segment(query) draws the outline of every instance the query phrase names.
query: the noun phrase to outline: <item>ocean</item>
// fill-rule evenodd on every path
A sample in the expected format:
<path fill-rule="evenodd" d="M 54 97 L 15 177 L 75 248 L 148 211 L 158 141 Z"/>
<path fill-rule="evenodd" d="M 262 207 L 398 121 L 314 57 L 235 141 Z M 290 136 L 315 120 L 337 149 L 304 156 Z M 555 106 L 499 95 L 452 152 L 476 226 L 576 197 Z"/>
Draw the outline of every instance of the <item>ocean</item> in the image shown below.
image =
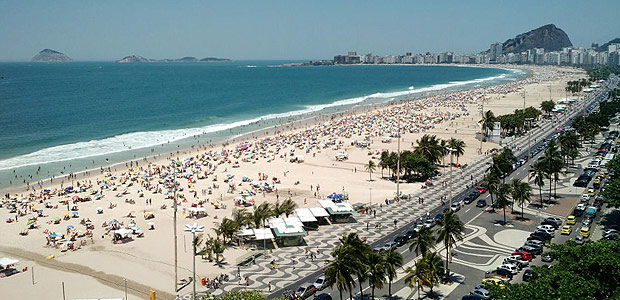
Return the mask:
<path fill-rule="evenodd" d="M 219 141 L 252 130 L 277 124 L 293 117 L 301 117 L 307 114 L 340 111 L 356 106 L 426 95 L 431 92 L 495 84 L 516 79 L 524 75 L 523 71 L 503 69 L 449 66 L 406 66 L 396 65 L 283 67 L 279 65 L 290 61 L 239 61 L 211 63 L 151 63 L 119 64 L 111 62 L 78 62 L 58 64 L 34 63 L 0 63 L 0 184 L 0 188 L 68 173 L 84 170 L 189 146 L 199 139 L 203 141 Z"/>

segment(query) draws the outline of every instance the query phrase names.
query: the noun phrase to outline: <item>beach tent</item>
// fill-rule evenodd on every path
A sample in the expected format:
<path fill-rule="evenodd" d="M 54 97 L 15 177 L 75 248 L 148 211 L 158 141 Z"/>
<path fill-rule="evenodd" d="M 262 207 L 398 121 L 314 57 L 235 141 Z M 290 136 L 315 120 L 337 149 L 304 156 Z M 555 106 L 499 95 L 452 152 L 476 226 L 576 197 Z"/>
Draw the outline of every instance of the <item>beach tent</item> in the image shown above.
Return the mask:
<path fill-rule="evenodd" d="M 18 263 L 19 261 L 19 260 L 7 258 L 0 258 L 0 267 L 5 268 L 7 268 Z"/>

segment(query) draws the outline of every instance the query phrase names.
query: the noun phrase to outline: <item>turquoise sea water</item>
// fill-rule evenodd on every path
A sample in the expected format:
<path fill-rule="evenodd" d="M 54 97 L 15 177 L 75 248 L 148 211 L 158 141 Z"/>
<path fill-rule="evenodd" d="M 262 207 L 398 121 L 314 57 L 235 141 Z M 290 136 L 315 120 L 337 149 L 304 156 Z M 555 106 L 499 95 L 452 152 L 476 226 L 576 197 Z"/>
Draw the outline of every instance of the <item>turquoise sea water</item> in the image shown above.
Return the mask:
<path fill-rule="evenodd" d="M 110 62 L 80 62 L 60 64 L 25 63 L 0 63 L 0 187 L 7 187 L 9 180 L 21 183 L 25 174 L 31 174 L 41 166 L 38 179 L 64 171 L 75 171 L 132 158 L 131 153 L 203 134 L 207 138 L 226 137 L 241 125 L 264 123 L 286 117 L 324 110 L 344 109 L 374 101 L 381 101 L 449 88 L 461 88 L 515 79 L 524 74 L 502 69 L 476 68 L 449 66 L 348 66 L 278 67 L 283 62 L 269 61 L 241 61 L 226 63 L 170 63 L 118 64 Z"/>

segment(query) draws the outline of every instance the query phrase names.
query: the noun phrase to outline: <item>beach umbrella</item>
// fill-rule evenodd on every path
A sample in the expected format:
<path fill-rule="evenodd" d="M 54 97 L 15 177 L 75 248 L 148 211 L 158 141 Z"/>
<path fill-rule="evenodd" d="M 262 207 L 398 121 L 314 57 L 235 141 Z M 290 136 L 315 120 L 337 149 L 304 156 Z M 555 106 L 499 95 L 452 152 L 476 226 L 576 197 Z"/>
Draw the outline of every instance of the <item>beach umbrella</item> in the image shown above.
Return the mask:
<path fill-rule="evenodd" d="M 48 236 L 48 237 L 52 238 L 56 238 L 57 236 L 57 234 L 53 233 Z"/>
<path fill-rule="evenodd" d="M 80 213 L 76 211 L 74 211 L 70 212 L 74 215 L 78 215 Z"/>
<path fill-rule="evenodd" d="M 80 200 L 80 197 L 76 195 L 72 197 L 72 200 L 76 201 Z"/>
<path fill-rule="evenodd" d="M 72 229 L 75 227 L 72 225 L 68 225 L 67 228 Z"/>
<path fill-rule="evenodd" d="M 56 216 L 52 219 L 55 221 L 61 220 L 60 219 L 60 217 Z"/>
<path fill-rule="evenodd" d="M 51 190 L 49 189 L 44 189 L 44 192 L 47 193 L 51 192 Z"/>

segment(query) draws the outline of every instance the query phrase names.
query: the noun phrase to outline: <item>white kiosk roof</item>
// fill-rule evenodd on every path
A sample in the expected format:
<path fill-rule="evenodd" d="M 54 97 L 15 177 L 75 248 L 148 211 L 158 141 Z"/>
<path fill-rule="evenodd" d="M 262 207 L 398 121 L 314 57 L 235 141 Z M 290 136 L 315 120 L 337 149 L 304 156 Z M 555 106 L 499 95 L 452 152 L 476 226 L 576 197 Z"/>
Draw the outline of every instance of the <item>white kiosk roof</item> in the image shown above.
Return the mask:
<path fill-rule="evenodd" d="M 4 269 L 5 268 L 10 265 L 13 265 L 19 262 L 19 260 L 7 258 L 0 258 L 0 267 L 1 265 Z"/>
<path fill-rule="evenodd" d="M 295 210 L 297 216 L 301 221 L 302 222 L 315 222 L 317 221 L 316 217 L 312 214 L 311 210 L 307 208 L 299 208 Z"/>
<path fill-rule="evenodd" d="M 312 207 L 314 208 L 309 208 L 309 209 L 314 217 L 328 217 L 329 215 L 329 214 L 324 208 L 320 207 Z"/>

